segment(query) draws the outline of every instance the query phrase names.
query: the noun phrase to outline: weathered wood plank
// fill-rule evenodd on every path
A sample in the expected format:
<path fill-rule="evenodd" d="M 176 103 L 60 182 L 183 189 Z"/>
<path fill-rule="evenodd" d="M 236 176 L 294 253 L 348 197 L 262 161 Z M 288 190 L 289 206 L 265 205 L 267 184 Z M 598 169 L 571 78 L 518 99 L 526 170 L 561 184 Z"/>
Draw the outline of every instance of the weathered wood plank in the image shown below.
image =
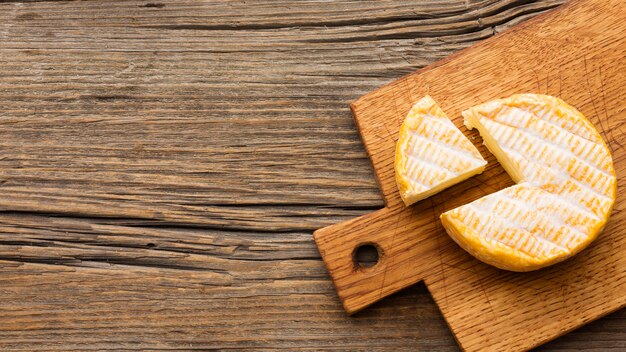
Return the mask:
<path fill-rule="evenodd" d="M 382 349 L 455 351 L 457 347 L 437 309 L 423 285 L 414 286 L 352 317 L 345 315 L 308 234 L 290 234 L 289 238 L 275 239 L 252 233 L 225 235 L 205 230 L 136 228 L 106 224 L 95 224 L 93 220 L 31 216 L 3 216 L 0 229 L 0 293 L 4 299 L 0 311 L 0 346 L 4 350 L 31 350 L 35 346 L 42 351 L 77 349 L 86 350 L 173 350 L 245 348 L 338 349 L 355 350 Z M 546 350 L 574 351 L 583 346 L 592 350 L 619 350 L 623 345 L 623 330 L 626 314 L 622 311 L 573 333 L 546 346 Z"/>
<path fill-rule="evenodd" d="M 562 1 L 269 1 L 149 1 L 96 2 L 92 1 L 0 1 L 0 296 L 0 350 L 41 350 L 250 349 L 457 350 L 452 337 L 423 285 L 410 288 L 351 318 L 345 316 L 311 238 L 310 231 L 384 206 L 347 104 L 368 91 L 558 5 Z M 552 343 L 553 349 L 618 349 L 624 342 L 623 326 L 626 316 L 621 312 Z"/>
<path fill-rule="evenodd" d="M 141 2 L 119 2 L 113 7 L 92 2 L 11 3 L 0 5 L 0 61 L 4 64 L 0 76 L 0 152 L 0 177 L 5 194 L 0 201 L 2 209 L 131 218 L 208 226 L 259 227 L 252 223 L 212 219 L 206 213 L 230 213 L 228 207 L 217 209 L 209 207 L 222 205 L 293 204 L 372 209 L 383 205 L 346 103 L 392 78 L 432 62 L 495 33 L 493 26 L 553 7 L 560 2 L 548 1 L 522 5 L 514 1 L 470 3 L 460 2 L 414 4 L 410 2 L 318 3 L 298 4 L 298 11 L 289 11 L 289 3 L 247 5 L 241 2 L 175 3 L 147 7 Z M 407 38 L 377 38 L 382 32 L 400 33 Z M 299 219 L 303 226 L 290 225 L 296 230 L 316 228 Z M 267 217 L 266 222 L 286 223 L 285 219 Z M 257 213 L 250 214 L 255 220 L 264 216 Z M 316 223 L 329 225 L 334 219 Z"/>

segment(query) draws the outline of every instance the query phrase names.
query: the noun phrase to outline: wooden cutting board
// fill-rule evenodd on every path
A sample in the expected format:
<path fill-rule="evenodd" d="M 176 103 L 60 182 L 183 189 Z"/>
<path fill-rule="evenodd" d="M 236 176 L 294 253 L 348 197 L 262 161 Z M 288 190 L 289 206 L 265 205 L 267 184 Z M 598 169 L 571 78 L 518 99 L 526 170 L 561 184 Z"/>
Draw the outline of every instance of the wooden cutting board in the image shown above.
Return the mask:
<path fill-rule="evenodd" d="M 423 280 L 462 348 L 468 351 L 484 351 L 525 350 L 541 344 L 626 305 L 626 216 L 625 212 L 626 131 L 626 5 L 623 0 L 584 0 L 572 2 L 368 94 L 352 104 L 354 116 L 384 196 L 386 208 L 361 217 L 316 231 L 314 237 L 346 311 L 353 313 L 403 288 Z M 526 92 L 556 95 L 576 107 L 594 123 L 611 148 L 618 178 L 618 197 L 614 211 L 605 230 L 591 246 L 572 259 L 545 269 L 528 273 L 515 273 L 496 269 L 471 257 L 448 237 L 438 218 L 441 213 L 511 185 L 512 181 L 495 159 L 486 149 L 476 131 L 468 131 L 462 124 L 461 110 L 489 100 Z M 405 208 L 399 196 L 394 179 L 394 150 L 400 125 L 413 103 L 426 94 L 431 95 L 461 130 L 472 140 L 489 163 L 485 172 L 413 206 Z M 362 268 L 352 259 L 356 248 L 371 243 L 379 250 L 380 260 L 372 268 Z"/>

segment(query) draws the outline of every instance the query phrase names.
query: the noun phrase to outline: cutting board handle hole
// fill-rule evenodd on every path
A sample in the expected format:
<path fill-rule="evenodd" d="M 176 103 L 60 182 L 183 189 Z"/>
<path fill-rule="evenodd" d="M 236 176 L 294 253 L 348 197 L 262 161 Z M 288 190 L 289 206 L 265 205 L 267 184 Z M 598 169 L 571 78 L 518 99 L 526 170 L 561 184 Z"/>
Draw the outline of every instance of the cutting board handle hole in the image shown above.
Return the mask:
<path fill-rule="evenodd" d="M 379 262 L 382 255 L 382 250 L 377 244 L 370 242 L 360 244 L 354 249 L 353 254 L 353 258 L 354 264 L 356 269 L 368 269 L 373 267 Z"/>

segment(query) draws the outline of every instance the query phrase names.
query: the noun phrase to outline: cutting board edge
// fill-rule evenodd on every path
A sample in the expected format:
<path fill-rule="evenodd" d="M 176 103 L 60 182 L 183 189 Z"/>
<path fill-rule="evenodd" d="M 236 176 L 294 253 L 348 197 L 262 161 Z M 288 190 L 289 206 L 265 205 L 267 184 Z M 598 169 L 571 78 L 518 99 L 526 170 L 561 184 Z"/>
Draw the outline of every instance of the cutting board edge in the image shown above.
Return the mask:
<path fill-rule="evenodd" d="M 553 16 L 558 12 L 562 12 L 577 2 L 576 0 L 566 0 L 563 4 L 536 16 L 522 23 L 513 26 L 502 32 L 496 34 L 475 44 L 451 54 L 442 59 L 404 75 L 389 82 L 364 95 L 349 103 L 359 134 L 361 135 L 361 129 L 358 122 L 357 116 L 357 110 L 359 103 L 372 97 L 378 94 L 383 90 L 388 88 L 415 75 L 418 75 L 444 65 L 460 56 L 462 56 L 469 52 L 473 51 L 484 46 L 488 46 L 491 42 L 513 34 L 535 24 L 535 22 L 540 22 L 546 17 Z"/>
<path fill-rule="evenodd" d="M 314 231 L 312 235 L 317 248 L 320 255 L 325 268 L 330 278 L 338 298 L 342 305 L 344 311 L 350 316 L 367 307 L 365 307 L 355 310 L 350 309 L 346 301 L 342 296 L 334 275 L 332 269 L 329 265 L 325 251 L 321 242 L 325 232 L 330 231 L 334 227 L 340 226 L 343 227 L 343 226 L 353 220 L 348 220 L 335 224 L 329 225 Z"/>
<path fill-rule="evenodd" d="M 381 300 L 381 299 L 372 300 L 365 303 L 360 303 L 354 307 L 355 301 L 344 296 L 344 288 L 340 286 L 334 274 L 337 270 L 329 265 L 329 258 L 325 249 L 326 245 L 323 241 L 329 238 L 332 240 L 333 233 L 337 230 L 348 229 L 358 222 L 372 219 L 383 213 L 388 213 L 395 214 L 395 212 L 402 211 L 402 208 L 391 209 L 387 207 L 382 208 L 355 218 L 321 228 L 313 232 L 313 238 L 324 263 L 324 265 L 330 277 L 338 297 L 346 313 L 350 316 L 355 314 Z M 384 297 L 391 295 L 400 291 L 409 286 L 425 281 L 425 276 L 421 275 L 410 279 L 408 284 L 391 289 L 385 292 Z M 362 240 L 352 241 L 357 243 L 354 247 L 365 244 L 373 244 L 377 247 L 381 245 L 376 241 L 372 241 L 366 238 Z M 382 250 L 381 257 L 378 262 L 387 265 L 385 258 L 384 250 Z M 365 269 L 365 273 L 375 268 L 375 267 Z M 361 270 L 355 268 L 353 273 L 357 273 Z"/>
<path fill-rule="evenodd" d="M 540 340 L 535 344 L 527 348 L 530 349 L 540 346 L 556 339 L 569 333 L 582 327 L 591 322 L 595 321 L 604 317 L 610 314 L 626 307 L 626 300 L 624 303 L 616 305 L 614 308 L 610 307 L 604 311 L 594 316 L 589 319 L 574 325 L 570 328 L 565 329 L 558 333 L 541 340 Z"/>
<path fill-rule="evenodd" d="M 476 44 L 460 50 L 444 58 L 410 73 L 409 73 L 381 86 L 349 103 L 350 108 L 354 122 L 366 151 L 368 158 L 373 166 L 372 154 L 374 153 L 370 150 L 369 143 L 365 143 L 363 129 L 359 120 L 359 113 L 360 105 L 365 103 L 369 100 L 374 99 L 379 95 L 383 95 L 384 91 L 407 80 L 411 77 L 419 75 L 445 65 L 454 60 L 465 55 L 470 52 L 477 50 L 485 46 L 489 46 L 493 41 L 499 40 L 504 37 L 512 35 L 526 28 L 544 20 L 544 18 L 555 15 L 559 12 L 563 12 L 577 2 L 576 0 L 566 0 L 564 3 L 535 17 L 520 24 L 513 26 L 502 32 L 496 34 Z M 376 168 L 373 168 L 375 178 L 386 208 L 394 208 L 403 205 L 401 201 L 391 202 L 392 196 L 384 193 L 384 187 L 380 176 Z"/>
<path fill-rule="evenodd" d="M 608 315 L 626 307 L 626 298 L 624 298 L 623 302 L 619 303 L 614 306 L 608 306 L 610 305 L 602 306 L 608 308 L 600 313 L 596 314 L 587 320 L 581 321 L 572 325 L 573 326 L 561 330 L 557 333 L 535 341 L 525 346 L 521 346 L 521 350 L 527 351 L 543 345 L 551 341 L 555 340 L 592 322 L 600 319 Z M 451 332 L 453 337 L 461 349 L 466 352 L 478 352 L 483 351 L 482 347 L 478 345 L 477 349 L 472 349 L 471 346 L 466 346 L 458 336 L 458 332 L 453 327 L 448 320 L 448 318 L 444 313 L 442 309 L 443 303 L 439 301 L 439 297 L 433 294 L 427 279 L 426 278 L 423 282 L 429 294 L 432 298 L 441 314 L 447 326 Z"/>

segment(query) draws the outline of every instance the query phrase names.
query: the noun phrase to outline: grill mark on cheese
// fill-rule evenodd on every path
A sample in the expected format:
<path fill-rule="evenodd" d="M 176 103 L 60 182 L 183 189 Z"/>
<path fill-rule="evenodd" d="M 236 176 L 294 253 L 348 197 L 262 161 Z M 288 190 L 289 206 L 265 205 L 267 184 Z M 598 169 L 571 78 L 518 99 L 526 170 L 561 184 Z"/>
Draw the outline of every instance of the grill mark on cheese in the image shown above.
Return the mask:
<path fill-rule="evenodd" d="M 546 95 L 522 94 L 514 97 L 513 100 L 518 100 L 517 105 L 521 100 L 528 109 L 544 109 L 545 113 L 536 115 L 544 117 L 544 121 L 548 122 L 569 132 L 593 142 L 604 145 L 603 139 L 597 132 L 593 126 L 579 111 L 563 102 L 561 99 Z M 548 113 L 554 111 L 554 114 Z"/>
<path fill-rule="evenodd" d="M 539 186 L 543 183 L 539 182 L 536 182 L 537 176 L 533 176 L 540 172 L 548 172 L 556 177 L 562 176 L 561 175 L 562 170 L 558 170 L 554 164 L 548 164 L 543 160 L 536 158 L 529 150 L 525 155 L 508 146 L 501 146 L 501 148 L 511 155 L 517 157 L 513 160 L 519 162 L 526 161 L 529 167 L 521 170 L 527 180 Z M 566 176 L 577 176 L 579 177 L 567 179 L 596 196 L 602 198 L 610 198 L 603 193 L 599 190 L 593 187 L 599 184 L 590 184 L 588 180 L 584 179 L 578 175 L 574 175 L 571 173 Z M 609 187 L 606 187 L 605 192 L 609 192 Z M 546 151 L 546 153 L 550 153 L 550 151 Z"/>
<path fill-rule="evenodd" d="M 409 159 L 416 167 L 419 166 L 424 169 L 434 170 L 442 175 L 442 177 L 450 177 L 455 176 L 454 171 L 449 169 L 444 166 L 446 165 L 440 165 L 433 162 L 425 158 L 420 158 L 414 155 L 408 154 L 407 156 Z"/>
<path fill-rule="evenodd" d="M 553 193 L 559 194 L 563 199 L 569 202 L 573 205 L 578 205 L 582 204 L 586 210 L 596 214 L 603 211 L 609 207 L 613 200 L 609 197 L 596 191 L 592 188 L 585 184 L 577 181 L 551 168 L 540 165 L 529 170 L 528 166 L 532 161 L 513 149 L 503 148 L 508 154 L 516 157 L 513 161 L 520 165 L 526 166 L 522 172 L 525 176 L 531 176 L 527 178 L 528 182 L 545 190 L 549 190 Z M 544 182 L 537 182 L 538 178 L 544 178 Z M 552 176 L 549 180 L 547 176 Z"/>
<path fill-rule="evenodd" d="M 511 134 L 515 134 L 517 138 L 524 136 L 548 145 L 543 144 L 546 148 L 550 146 L 555 148 L 571 157 L 583 162 L 589 166 L 594 168 L 606 176 L 612 176 L 605 168 L 609 168 L 609 163 L 605 163 L 603 168 L 598 165 L 601 160 L 607 156 L 604 146 L 581 138 L 578 140 L 571 136 L 565 137 L 563 134 L 554 136 L 554 140 L 547 140 L 548 134 L 543 133 L 543 135 L 535 129 L 530 129 L 529 126 L 520 126 L 510 123 L 498 120 L 492 120 L 482 116 L 479 121 L 484 125 L 491 123 L 502 125 L 505 130 Z M 576 150 L 572 150 L 572 146 L 568 143 L 575 143 Z M 590 154 L 595 158 L 588 159 Z M 563 146 L 563 142 L 568 142 Z M 579 146 L 583 146 L 581 151 Z M 570 138 L 565 141 L 564 138 Z M 509 144 L 513 144 L 509 140 Z M 583 140 L 586 142 L 579 141 Z"/>
<path fill-rule="evenodd" d="M 543 236 L 541 231 L 537 231 L 537 227 L 544 228 L 548 225 L 553 225 L 554 222 L 544 217 L 535 217 L 532 207 L 525 202 L 517 200 L 507 195 L 516 188 L 509 188 L 499 193 L 497 197 L 485 197 L 483 202 L 476 204 L 476 207 L 487 213 L 491 213 L 513 225 L 516 228 L 524 230 L 542 242 L 547 242 L 550 247 L 557 247 L 562 250 L 566 250 L 562 243 L 550 239 Z M 581 234 L 579 230 L 572 229 L 577 237 Z M 514 211 L 520 209 L 517 207 L 521 207 L 524 211 Z M 558 225 L 567 226 L 564 223 Z"/>
<path fill-rule="evenodd" d="M 544 256 L 551 252 L 559 248 L 548 241 L 543 241 L 532 233 L 520 227 L 518 227 L 509 219 L 490 212 L 485 211 L 477 207 L 470 203 L 464 210 L 473 215 L 469 226 L 477 233 L 483 234 L 517 251 L 519 251 L 532 257 Z M 488 225 L 488 227 L 480 226 L 482 222 L 481 217 Z M 495 224 L 504 225 L 494 229 Z M 541 243 L 548 244 L 542 247 Z M 500 230 L 505 228 L 505 231 Z"/>
<path fill-rule="evenodd" d="M 466 138 L 446 116 L 437 117 L 430 114 L 425 114 L 420 117 L 427 122 L 420 124 L 421 129 L 423 129 L 423 134 L 421 135 L 415 132 L 422 132 L 422 130 L 412 131 L 413 136 L 425 137 L 434 142 L 438 142 L 447 149 L 451 149 L 464 154 L 471 158 L 481 158 L 481 156 L 473 145 L 465 142 Z"/>
<path fill-rule="evenodd" d="M 584 224 L 593 225 L 598 223 L 600 219 L 594 214 L 584 209 L 564 200 L 560 197 L 554 195 L 541 189 L 537 190 L 536 188 L 521 182 L 518 186 L 525 186 L 517 189 L 516 196 L 521 201 L 534 204 L 538 210 L 550 211 L 550 214 L 558 218 L 560 222 L 566 224 L 582 233 L 589 230 L 589 226 L 585 227 L 579 225 Z M 579 219 L 584 216 L 584 220 Z M 577 222 L 571 223 L 572 220 Z"/>
<path fill-rule="evenodd" d="M 518 206 L 523 208 L 526 215 L 532 214 L 535 218 L 534 219 L 533 227 L 518 223 L 518 226 L 526 229 L 535 234 L 539 233 L 553 235 L 557 229 L 559 234 L 563 234 L 562 228 L 569 230 L 569 237 L 564 239 L 553 236 L 550 238 L 541 236 L 546 240 L 554 244 L 562 249 L 569 249 L 567 247 L 569 243 L 575 240 L 573 237 L 581 237 L 586 238 L 589 236 L 581 230 L 570 225 L 558 218 L 558 221 L 541 213 L 536 211 L 533 207 L 533 203 L 522 198 L 517 199 L 509 196 L 503 192 L 503 196 L 500 200 L 502 206 L 506 206 L 512 213 Z M 536 228 L 540 227 L 541 232 Z M 550 229 L 552 231 L 546 231 L 546 229 Z M 495 208 L 497 213 L 499 211 Z"/>
<path fill-rule="evenodd" d="M 426 161 L 432 164 L 440 163 L 441 166 L 454 173 L 459 174 L 464 171 L 481 165 L 481 160 L 477 159 L 465 151 L 456 150 L 445 144 L 434 140 L 427 139 L 421 136 L 410 135 L 414 138 L 413 146 L 406 155 L 417 159 Z M 417 140 L 421 142 L 420 144 Z M 419 148 L 419 150 L 414 149 Z"/>
<path fill-rule="evenodd" d="M 571 106 L 565 105 L 563 101 L 555 97 L 545 95 L 533 94 L 522 94 L 501 100 L 495 100 L 473 108 L 477 112 L 487 111 L 489 115 L 495 116 L 501 113 L 500 109 L 515 108 L 528 111 L 535 117 L 567 133 L 600 145 L 604 144 L 602 139 L 597 133 L 592 125 L 586 119 L 583 115 Z M 506 100 L 506 105 L 501 104 Z"/>

